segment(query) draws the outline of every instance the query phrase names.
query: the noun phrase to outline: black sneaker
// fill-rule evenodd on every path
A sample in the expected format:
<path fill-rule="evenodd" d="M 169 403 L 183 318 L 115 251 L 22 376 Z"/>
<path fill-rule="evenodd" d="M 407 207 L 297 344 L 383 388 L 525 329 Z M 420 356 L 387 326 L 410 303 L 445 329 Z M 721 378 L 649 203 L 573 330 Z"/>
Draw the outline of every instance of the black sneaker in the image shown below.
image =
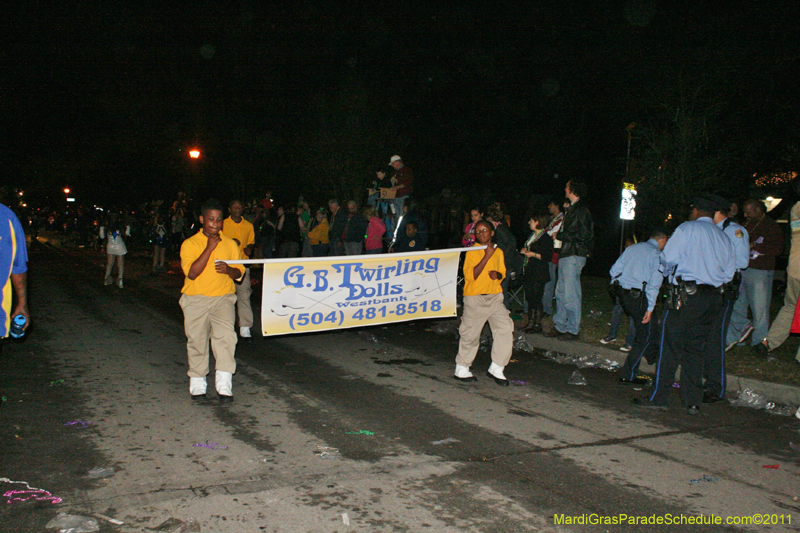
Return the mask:
<path fill-rule="evenodd" d="M 763 356 L 767 356 L 769 352 L 769 348 L 762 342 L 753 347 L 753 349 L 756 354 L 756 355 Z"/>
<path fill-rule="evenodd" d="M 668 409 L 666 405 L 661 405 L 655 404 L 646 399 L 635 398 L 632 400 L 632 404 L 637 407 L 644 409 L 653 410 L 667 411 Z"/>
<path fill-rule="evenodd" d="M 724 398 L 705 392 L 702 399 L 702 403 L 707 404 L 714 404 L 720 402 L 726 402 L 725 398 Z"/>

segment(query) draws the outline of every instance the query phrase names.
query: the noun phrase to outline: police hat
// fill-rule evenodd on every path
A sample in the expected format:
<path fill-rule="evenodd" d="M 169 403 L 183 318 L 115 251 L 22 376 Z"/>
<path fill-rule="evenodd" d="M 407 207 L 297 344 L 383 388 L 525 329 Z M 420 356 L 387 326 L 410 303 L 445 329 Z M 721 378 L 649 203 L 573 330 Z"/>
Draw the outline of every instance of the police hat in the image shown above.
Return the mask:
<path fill-rule="evenodd" d="M 721 196 L 714 194 L 705 195 L 715 204 L 714 211 L 728 212 L 731 208 L 731 202 Z"/>
<path fill-rule="evenodd" d="M 714 212 L 718 210 L 717 204 L 714 200 L 709 197 L 712 195 L 702 195 L 691 198 L 690 203 L 691 206 L 705 212 Z"/>

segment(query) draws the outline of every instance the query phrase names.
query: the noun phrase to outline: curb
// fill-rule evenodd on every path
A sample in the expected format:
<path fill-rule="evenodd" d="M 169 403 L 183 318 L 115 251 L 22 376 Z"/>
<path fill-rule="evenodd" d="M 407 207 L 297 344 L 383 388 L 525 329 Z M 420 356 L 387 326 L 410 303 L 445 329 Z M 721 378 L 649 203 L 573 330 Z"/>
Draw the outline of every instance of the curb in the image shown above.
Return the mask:
<path fill-rule="evenodd" d="M 618 362 L 621 366 L 627 357 L 627 353 L 598 344 L 589 344 L 579 341 L 564 341 L 553 338 L 545 337 L 539 334 L 525 334 L 526 338 L 535 348 L 569 354 L 578 357 L 596 355 L 609 360 Z M 769 401 L 778 402 L 792 406 L 800 406 L 800 387 L 763 381 L 745 377 L 741 377 L 727 373 L 728 393 L 736 391 L 740 393 L 746 389 L 750 389 L 767 397 Z M 651 375 L 655 374 L 655 366 L 643 361 L 640 366 L 640 371 Z"/>

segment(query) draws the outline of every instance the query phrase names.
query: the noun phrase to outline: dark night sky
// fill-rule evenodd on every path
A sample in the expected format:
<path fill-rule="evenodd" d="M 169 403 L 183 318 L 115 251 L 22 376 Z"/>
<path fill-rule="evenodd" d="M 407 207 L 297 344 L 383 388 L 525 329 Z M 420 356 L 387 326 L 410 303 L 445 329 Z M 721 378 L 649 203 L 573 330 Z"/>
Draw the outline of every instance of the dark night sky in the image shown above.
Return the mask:
<path fill-rule="evenodd" d="M 798 71 L 797 2 L 718 2 L 622 0 L 583 2 L 465 3 L 453 9 L 437 3 L 295 2 L 279 8 L 260 2 L 194 2 L 173 8 L 174 3 L 20 2 L 7 9 L 1 45 L 3 142 L 0 163 L 11 184 L 54 190 L 68 184 L 86 198 L 150 199 L 192 184 L 226 194 L 261 194 L 266 187 L 289 194 L 325 195 L 346 185 L 341 176 L 365 180 L 394 153 L 401 153 L 417 173 L 420 194 L 433 194 L 443 187 L 473 192 L 485 186 L 509 195 L 524 191 L 552 193 L 564 185 L 552 175 L 587 177 L 601 193 L 615 191 L 624 171 L 625 125 L 659 113 L 659 93 L 681 81 L 710 85 L 725 109 L 721 127 L 750 134 L 735 142 L 751 155 L 737 179 L 752 173 L 752 165 L 774 165 L 783 146 L 796 144 L 798 114 L 794 96 Z M 192 167 L 184 151 L 194 143 L 202 147 L 205 159 Z"/>

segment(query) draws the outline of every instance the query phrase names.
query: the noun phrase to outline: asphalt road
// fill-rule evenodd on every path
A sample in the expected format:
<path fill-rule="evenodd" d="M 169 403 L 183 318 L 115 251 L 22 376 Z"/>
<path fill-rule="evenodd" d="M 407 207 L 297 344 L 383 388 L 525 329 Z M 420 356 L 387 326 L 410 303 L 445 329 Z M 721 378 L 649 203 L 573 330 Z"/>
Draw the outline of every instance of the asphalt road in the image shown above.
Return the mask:
<path fill-rule="evenodd" d="M 800 531 L 800 452 L 800 420 L 722 404 L 704 408 L 699 416 L 687 417 L 675 394 L 670 412 L 638 411 L 629 401 L 638 391 L 618 385 L 612 372 L 582 369 L 587 386 L 566 384 L 575 367 L 555 364 L 538 353 L 516 353 L 506 375 L 518 383 L 505 389 L 482 377 L 490 356 L 481 350 L 474 366 L 480 381 L 466 386 L 452 380 L 456 337 L 436 335 L 429 320 L 367 329 L 261 339 L 238 345 L 233 404 L 220 404 L 212 392 L 204 403 L 189 399 L 181 312 L 177 303 L 181 276 L 128 277 L 125 289 L 102 286 L 102 256 L 35 246 L 31 251 L 30 289 L 35 328 L 25 342 L 5 344 L 0 381 L 0 488 L 6 495 L 0 509 L 0 532 L 41 532 L 58 511 L 87 516 L 97 513 L 125 522 L 117 526 L 99 518 L 100 531 L 146 531 L 168 520 L 196 520 L 203 532 L 465 531 L 470 532 L 585 531 Z M 677 520 L 698 515 L 773 520 L 778 525 L 571 525 L 561 518 L 590 516 L 608 520 L 623 515 Z M 107 478 L 88 474 L 94 468 L 106 468 Z"/>

